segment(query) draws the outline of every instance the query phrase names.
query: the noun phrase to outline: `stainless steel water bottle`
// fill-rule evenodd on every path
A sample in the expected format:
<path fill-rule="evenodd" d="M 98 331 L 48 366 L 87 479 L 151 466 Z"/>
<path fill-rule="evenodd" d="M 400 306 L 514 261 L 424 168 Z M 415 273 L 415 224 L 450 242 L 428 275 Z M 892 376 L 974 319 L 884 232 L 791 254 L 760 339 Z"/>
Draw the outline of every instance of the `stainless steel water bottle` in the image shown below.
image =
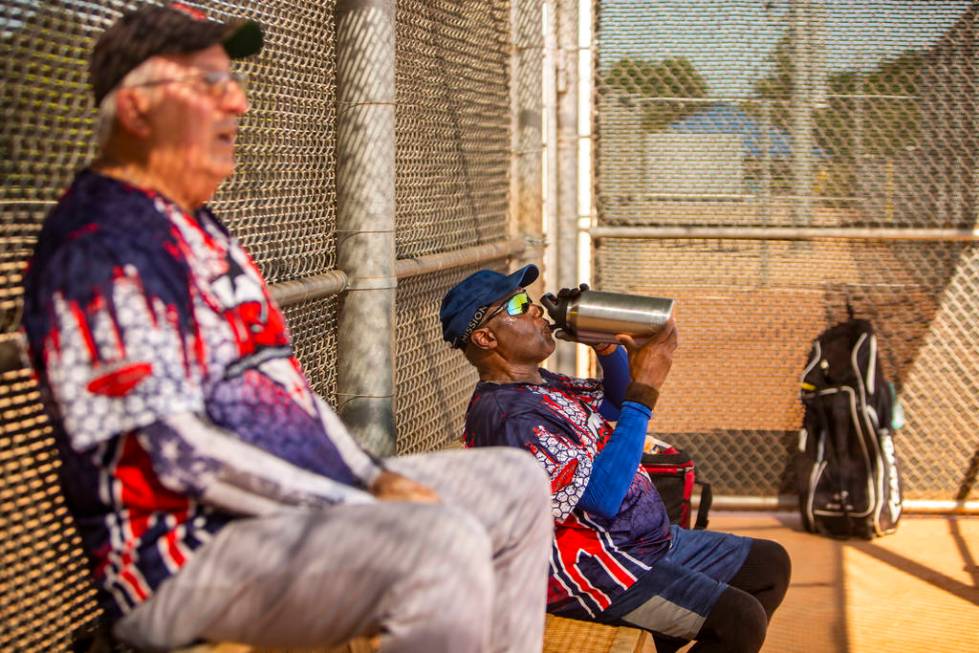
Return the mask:
<path fill-rule="evenodd" d="M 615 335 L 621 333 L 630 335 L 641 345 L 659 332 L 671 317 L 675 303 L 673 299 L 597 291 L 590 289 L 584 284 L 578 289 L 562 289 L 556 298 L 551 292 L 541 297 L 541 303 L 549 314 L 557 337 L 586 344 L 615 343 Z"/>

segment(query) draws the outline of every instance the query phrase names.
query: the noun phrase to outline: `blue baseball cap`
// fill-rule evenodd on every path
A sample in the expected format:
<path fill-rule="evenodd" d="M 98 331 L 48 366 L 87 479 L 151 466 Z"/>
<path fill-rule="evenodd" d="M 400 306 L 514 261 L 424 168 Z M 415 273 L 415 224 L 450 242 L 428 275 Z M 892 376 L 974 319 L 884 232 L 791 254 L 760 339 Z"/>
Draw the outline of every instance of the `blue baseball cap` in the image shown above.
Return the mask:
<path fill-rule="evenodd" d="M 443 298 L 439 315 L 442 326 L 443 338 L 455 348 L 464 348 L 469 336 L 483 318 L 489 306 L 508 296 L 516 290 L 534 282 L 539 277 L 539 270 L 536 265 L 531 264 L 523 267 L 511 274 L 507 275 L 488 269 L 482 269 L 472 274 L 448 291 Z"/>

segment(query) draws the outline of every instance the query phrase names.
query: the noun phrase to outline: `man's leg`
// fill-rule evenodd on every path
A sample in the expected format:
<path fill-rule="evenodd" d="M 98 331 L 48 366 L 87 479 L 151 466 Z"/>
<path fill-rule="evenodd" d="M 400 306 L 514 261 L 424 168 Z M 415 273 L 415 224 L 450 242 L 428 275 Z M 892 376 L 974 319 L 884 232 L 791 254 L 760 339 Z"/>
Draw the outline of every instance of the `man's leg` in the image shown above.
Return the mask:
<path fill-rule="evenodd" d="M 761 603 L 769 620 L 776 609 L 781 603 L 788 588 L 791 575 L 791 560 L 785 549 L 779 543 L 769 540 L 753 539 L 747 557 L 738 572 L 727 583 L 752 595 Z"/>
<path fill-rule="evenodd" d="M 720 596 L 695 638 L 697 642 L 691 649 L 691 653 L 757 653 L 761 648 L 767 633 L 767 616 L 759 601 L 747 592 L 728 586 Z"/>
<path fill-rule="evenodd" d="M 741 566 L 726 582 L 729 587 L 720 595 L 696 637 L 698 644 L 690 650 L 705 653 L 711 651 L 755 651 L 760 647 L 767 631 L 767 624 L 786 593 L 791 575 L 791 560 L 785 549 L 774 541 L 749 538 L 750 546 Z M 654 634 L 658 653 L 672 653 L 686 644 L 685 640 Z M 721 569 L 710 566 L 705 569 L 711 577 L 723 579 L 727 576 Z M 764 622 L 758 617 L 763 612 Z M 703 563 L 694 564 L 703 568 Z"/>
<path fill-rule="evenodd" d="M 750 538 L 750 548 L 740 568 L 727 582 L 729 586 L 718 599 L 696 637 L 698 644 L 690 650 L 702 653 L 733 650 L 754 651 L 761 647 L 767 630 L 767 624 L 786 593 L 791 575 L 791 560 L 785 549 L 774 541 Z M 669 653 L 677 650 L 686 643 L 682 640 L 655 635 L 658 653 Z M 764 621 L 761 621 L 759 607 L 764 614 Z"/>
<path fill-rule="evenodd" d="M 698 651 L 726 650 L 752 652 L 762 645 L 767 628 L 767 616 L 760 602 L 748 593 L 728 585 L 747 559 L 753 540 L 729 534 L 710 531 L 691 531 L 673 527 L 670 547 L 665 556 L 653 564 L 651 570 L 640 577 L 634 585 L 600 616 L 599 620 L 615 623 L 627 623 L 654 632 L 658 650 L 675 651 L 691 639 L 698 639 Z"/>
<path fill-rule="evenodd" d="M 496 593 L 494 600 L 491 650 L 495 652 L 527 653 L 541 650 L 545 616 L 548 563 L 553 535 L 553 520 L 550 508 L 550 486 L 546 475 L 532 455 L 517 449 L 503 448 L 447 451 L 386 460 L 393 470 L 435 488 L 446 504 L 459 508 L 475 517 L 488 532 L 492 546 Z"/>
<path fill-rule="evenodd" d="M 729 586 L 721 593 L 700 629 L 695 636 L 696 644 L 690 649 L 691 653 L 757 653 L 761 648 L 767 633 L 767 617 L 759 601 L 746 592 Z M 664 636 L 658 633 L 653 633 L 657 653 L 673 653 L 687 644 L 687 640 Z"/>
<path fill-rule="evenodd" d="M 161 585 L 152 598 L 116 624 L 115 635 L 145 649 L 169 649 L 200 639 L 225 640 L 270 647 L 308 647 L 333 645 L 357 635 L 380 633 L 384 652 L 487 652 L 494 586 L 490 541 L 485 529 L 470 514 L 447 505 L 382 502 L 312 511 L 297 510 L 270 517 L 240 520 L 227 525 L 211 542 L 202 547 L 181 571 Z"/>
<path fill-rule="evenodd" d="M 750 548 L 744 562 L 738 571 L 728 582 L 729 586 L 718 599 L 697 636 L 698 643 L 690 650 L 699 653 L 736 650 L 753 651 L 759 650 L 767 631 L 767 624 L 786 593 L 791 575 L 791 561 L 787 552 L 780 544 L 770 540 L 752 539 Z M 673 653 L 687 642 L 654 634 L 658 653 Z M 758 607 L 764 611 L 765 622 L 761 622 Z"/>

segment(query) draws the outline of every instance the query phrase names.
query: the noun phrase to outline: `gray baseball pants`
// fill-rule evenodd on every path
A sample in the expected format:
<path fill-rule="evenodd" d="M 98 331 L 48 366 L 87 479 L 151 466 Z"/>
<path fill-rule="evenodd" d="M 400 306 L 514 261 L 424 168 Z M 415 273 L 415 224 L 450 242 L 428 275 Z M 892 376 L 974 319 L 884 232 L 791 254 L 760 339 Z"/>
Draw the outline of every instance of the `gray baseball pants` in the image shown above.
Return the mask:
<path fill-rule="evenodd" d="M 121 639 L 147 650 L 171 649 L 200 639 L 276 647 L 332 646 L 359 635 L 378 635 L 384 653 L 532 653 L 541 651 L 552 528 L 548 479 L 532 456 L 519 450 L 499 448 L 431 453 L 386 460 L 391 469 L 434 488 L 440 494 L 440 504 L 381 502 L 306 510 L 292 509 L 273 516 L 242 519 L 227 525 L 147 601 L 116 623 L 114 633 Z"/>

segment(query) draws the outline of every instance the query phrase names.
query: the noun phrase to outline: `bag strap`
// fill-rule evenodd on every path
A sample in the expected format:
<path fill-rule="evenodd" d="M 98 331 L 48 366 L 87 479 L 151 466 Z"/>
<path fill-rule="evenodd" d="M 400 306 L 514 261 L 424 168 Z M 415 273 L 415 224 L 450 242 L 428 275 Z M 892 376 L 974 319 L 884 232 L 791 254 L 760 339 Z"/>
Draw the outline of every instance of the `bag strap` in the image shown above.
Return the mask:
<path fill-rule="evenodd" d="M 703 530 L 707 528 L 708 524 L 708 513 L 712 504 L 712 493 L 711 484 L 706 482 L 696 481 L 694 482 L 702 487 L 696 520 L 694 527 L 695 530 Z"/>
<path fill-rule="evenodd" d="M 643 454 L 641 460 L 641 464 L 646 465 L 669 465 L 671 466 L 689 463 L 691 459 L 689 455 L 682 451 L 675 454 Z"/>
<path fill-rule="evenodd" d="M 849 450 L 847 436 L 849 428 L 852 424 L 849 412 L 843 413 L 839 410 L 834 410 L 833 414 L 834 422 L 834 429 L 833 436 L 835 441 L 834 452 L 837 470 L 840 476 L 841 488 L 840 496 L 844 522 L 846 526 L 846 533 L 848 537 L 852 536 L 852 523 L 850 517 L 848 504 L 849 500 L 850 481 L 849 466 L 847 462 L 849 455 Z M 845 424 L 846 428 L 840 428 Z"/>

